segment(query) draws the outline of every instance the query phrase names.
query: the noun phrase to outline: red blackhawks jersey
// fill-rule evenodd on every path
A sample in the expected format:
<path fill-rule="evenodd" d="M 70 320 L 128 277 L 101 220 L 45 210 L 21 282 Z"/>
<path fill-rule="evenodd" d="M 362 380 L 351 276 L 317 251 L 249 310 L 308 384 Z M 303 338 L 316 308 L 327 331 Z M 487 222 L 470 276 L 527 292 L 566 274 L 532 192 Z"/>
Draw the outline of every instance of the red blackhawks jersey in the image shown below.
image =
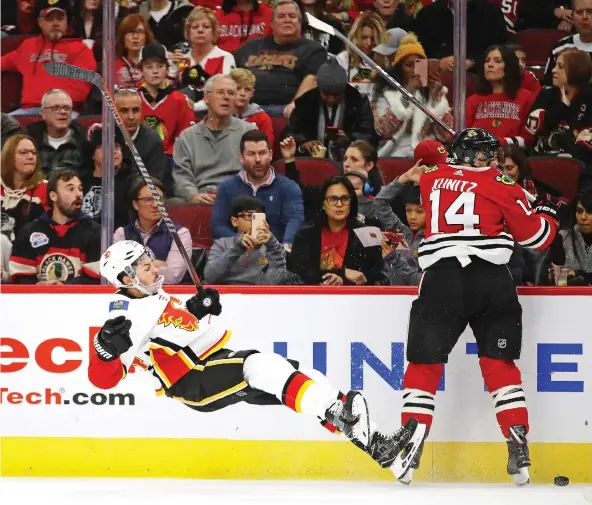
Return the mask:
<path fill-rule="evenodd" d="M 228 331 L 219 329 L 210 324 L 209 318 L 198 319 L 186 309 L 185 304 L 161 289 L 157 294 L 140 298 L 131 298 L 121 291 L 115 295 L 109 304 L 108 319 L 123 316 L 132 321 L 130 332 L 131 346 L 129 350 L 113 361 L 107 362 L 101 360 L 95 352 L 91 357 L 88 373 L 91 384 L 103 389 L 113 388 L 125 377 L 132 367 L 152 373 L 156 394 L 161 395 L 192 369 L 203 369 L 202 361 L 224 347 L 232 334 Z"/>
<path fill-rule="evenodd" d="M 520 0 L 490 0 L 490 2 L 496 4 L 500 9 L 504 17 L 508 30 L 512 32 L 516 32 L 516 24 L 518 20 L 518 16 Z"/>
<path fill-rule="evenodd" d="M 142 102 L 142 108 L 143 122 L 158 133 L 163 142 L 165 153 L 172 156 L 173 152 L 174 143 L 177 137 L 187 128 L 195 123 L 195 115 L 191 101 L 183 94 L 168 85 L 166 88 L 158 90 L 158 94 L 155 98 L 149 93 L 143 85 L 140 89 L 140 94 Z"/>
<path fill-rule="evenodd" d="M 429 169 L 420 178 L 421 200 L 426 211 L 426 222 L 425 237 L 418 249 L 418 261 L 421 268 L 425 269 L 443 258 L 456 257 L 465 267 L 470 261 L 469 256 L 476 256 L 495 264 L 507 264 L 512 253 L 515 241 L 525 248 L 542 249 L 548 247 L 554 239 L 556 228 L 550 217 L 534 213 L 522 188 L 511 179 L 492 167 L 477 168 L 442 164 Z"/>
<path fill-rule="evenodd" d="M 514 100 L 502 93 L 492 93 L 488 95 L 474 94 L 467 99 L 466 108 L 466 128 L 481 128 L 495 135 L 502 144 L 516 144 L 524 147 L 526 143 L 533 141 L 533 138 L 526 128 L 526 122 L 535 98 L 530 91 L 520 88 Z"/>

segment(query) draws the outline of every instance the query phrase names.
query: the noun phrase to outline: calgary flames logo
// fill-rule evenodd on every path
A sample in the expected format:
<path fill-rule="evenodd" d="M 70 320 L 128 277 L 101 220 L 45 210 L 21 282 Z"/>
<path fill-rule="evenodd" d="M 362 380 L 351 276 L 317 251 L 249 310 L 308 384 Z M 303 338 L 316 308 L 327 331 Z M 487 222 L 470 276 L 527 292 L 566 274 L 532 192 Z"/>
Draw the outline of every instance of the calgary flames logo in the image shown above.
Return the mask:
<path fill-rule="evenodd" d="M 198 322 L 196 317 L 184 308 L 183 304 L 177 299 L 172 296 L 169 302 L 163 311 L 157 323 L 157 324 L 161 324 L 165 327 L 172 325 L 177 328 L 179 328 L 190 332 L 198 330 Z"/>

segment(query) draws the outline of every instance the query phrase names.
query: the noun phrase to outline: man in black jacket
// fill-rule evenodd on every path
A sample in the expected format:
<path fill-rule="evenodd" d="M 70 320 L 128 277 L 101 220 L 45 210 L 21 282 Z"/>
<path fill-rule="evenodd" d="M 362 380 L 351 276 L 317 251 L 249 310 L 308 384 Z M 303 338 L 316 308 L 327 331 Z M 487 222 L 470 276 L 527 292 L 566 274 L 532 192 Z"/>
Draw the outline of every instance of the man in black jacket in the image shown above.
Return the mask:
<path fill-rule="evenodd" d="M 452 71 L 454 67 L 454 14 L 452 6 L 452 0 L 439 0 L 435 3 L 426 5 L 418 13 L 413 24 L 413 31 L 420 41 L 428 57 L 440 60 L 440 69 L 445 72 Z M 488 0 L 467 0 L 467 20 L 466 27 L 467 49 L 467 68 L 472 68 L 476 61 L 482 61 L 485 50 L 490 46 L 496 44 L 504 44 L 509 39 L 503 14 L 499 8 Z"/>
<path fill-rule="evenodd" d="M 350 142 L 357 140 L 365 140 L 372 143 L 375 138 L 374 121 L 371 107 L 368 98 L 364 96 L 354 87 L 348 84 L 348 77 L 346 72 L 335 59 L 331 58 L 318 69 L 316 78 L 318 87 L 305 93 L 295 101 L 295 108 L 290 118 L 290 127 L 294 138 L 298 146 L 298 150 L 301 154 L 312 155 L 317 152 L 319 147 L 325 147 L 331 156 L 337 161 L 341 161 L 340 152 L 344 150 Z"/>

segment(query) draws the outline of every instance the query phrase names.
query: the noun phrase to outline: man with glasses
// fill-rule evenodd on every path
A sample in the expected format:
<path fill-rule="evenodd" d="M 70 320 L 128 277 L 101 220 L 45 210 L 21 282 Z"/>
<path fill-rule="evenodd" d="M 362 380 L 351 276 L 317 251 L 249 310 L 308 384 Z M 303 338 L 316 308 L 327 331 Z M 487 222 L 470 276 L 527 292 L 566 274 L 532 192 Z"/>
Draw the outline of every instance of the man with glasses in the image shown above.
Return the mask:
<path fill-rule="evenodd" d="M 64 37 L 68 29 L 69 5 L 68 0 L 38 0 L 35 4 L 35 13 L 41 34 L 24 40 L 16 50 L 2 56 L 0 63 L 0 72 L 19 72 L 23 79 L 20 108 L 10 114 L 17 115 L 39 114 L 42 106 L 41 101 L 45 91 L 54 88 L 63 88 L 72 99 L 76 111 L 81 111 L 91 91 L 91 84 L 52 76 L 45 71 L 44 63 L 57 61 L 96 71 L 96 62 L 92 52 L 80 39 Z M 10 2 L 2 2 L 3 6 Z"/>
<path fill-rule="evenodd" d="M 214 204 L 218 185 L 225 179 L 238 173 L 241 167 L 239 158 L 236 154 L 243 134 L 250 130 L 256 129 L 256 126 L 233 116 L 235 99 L 237 91 L 235 82 L 228 76 L 218 74 L 207 80 L 204 89 L 204 100 L 208 106 L 207 116 L 199 123 L 184 130 L 176 140 L 173 153 L 175 164 L 173 175 L 175 186 L 175 196 L 188 203 Z"/>
<path fill-rule="evenodd" d="M 47 176 L 57 169 L 66 168 L 78 171 L 83 170 L 84 158 L 84 151 L 83 146 L 87 133 L 85 128 L 73 119 L 73 103 L 69 93 L 61 89 L 51 89 L 44 94 L 41 103 L 41 114 L 42 120 L 28 125 L 26 129 L 28 134 L 34 139 L 38 147 L 41 166 Z"/>

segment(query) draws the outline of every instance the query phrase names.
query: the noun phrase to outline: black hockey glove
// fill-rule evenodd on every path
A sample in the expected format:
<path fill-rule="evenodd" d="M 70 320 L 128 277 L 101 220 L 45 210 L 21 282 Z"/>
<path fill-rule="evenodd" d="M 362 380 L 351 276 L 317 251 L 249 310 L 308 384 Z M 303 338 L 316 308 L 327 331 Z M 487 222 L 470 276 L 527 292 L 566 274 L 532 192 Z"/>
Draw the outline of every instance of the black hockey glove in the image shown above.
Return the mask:
<path fill-rule="evenodd" d="M 93 341 L 95 349 L 99 358 L 104 361 L 111 361 L 127 351 L 132 345 L 132 340 L 130 339 L 129 332 L 132 324 L 131 320 L 126 319 L 123 315 L 115 318 L 107 320 L 100 331 L 96 335 Z"/>
<path fill-rule="evenodd" d="M 550 197 L 546 195 L 545 197 L 539 197 L 533 204 L 535 212 L 538 214 L 542 214 L 550 216 L 558 229 L 560 223 L 560 219 L 559 212 L 560 202 L 556 201 Z"/>
<path fill-rule="evenodd" d="M 195 316 L 198 320 L 210 314 L 216 316 L 220 314 L 222 310 L 219 294 L 214 288 L 203 288 L 186 302 L 186 307 L 189 312 Z"/>

